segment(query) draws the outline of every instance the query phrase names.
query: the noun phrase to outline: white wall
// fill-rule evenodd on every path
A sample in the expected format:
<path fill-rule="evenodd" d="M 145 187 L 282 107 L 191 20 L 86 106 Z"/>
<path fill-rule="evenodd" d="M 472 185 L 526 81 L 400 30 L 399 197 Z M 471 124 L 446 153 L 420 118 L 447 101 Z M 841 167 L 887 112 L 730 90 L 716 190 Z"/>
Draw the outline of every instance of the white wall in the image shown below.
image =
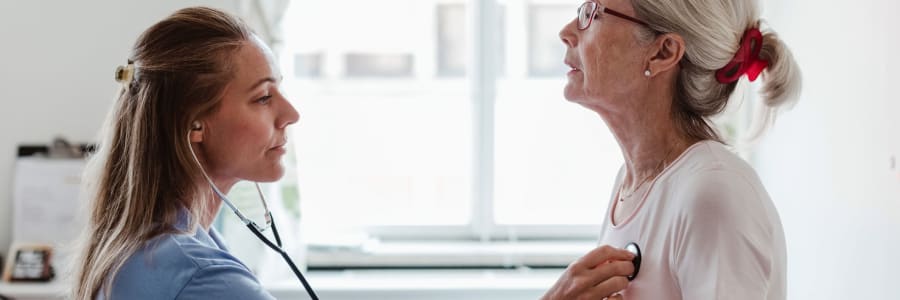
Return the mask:
<path fill-rule="evenodd" d="M 900 285 L 896 283 L 900 261 L 900 172 L 891 169 L 890 157 L 900 155 L 900 99 L 896 96 L 900 81 L 900 64 L 896 56 L 900 51 L 900 17 L 900 5 L 897 1 L 769 0 L 764 14 L 793 50 L 805 75 L 803 96 L 795 108 L 780 118 L 755 158 L 760 175 L 780 211 L 788 244 L 788 299 L 900 299 Z"/>
<path fill-rule="evenodd" d="M 7 253 L 10 241 L 10 205 L 13 165 L 17 145 L 24 143 L 46 144 L 57 134 L 78 142 L 93 142 L 104 117 L 113 100 L 117 85 L 113 78 L 115 68 L 126 61 L 130 49 L 137 37 L 144 29 L 179 8 L 195 5 L 209 5 L 234 12 L 240 0 L 218 1 L 208 0 L 174 1 L 101 0 L 89 1 L 0 1 L 0 102 L 2 106 L 0 110 L 0 166 L 0 253 Z"/>

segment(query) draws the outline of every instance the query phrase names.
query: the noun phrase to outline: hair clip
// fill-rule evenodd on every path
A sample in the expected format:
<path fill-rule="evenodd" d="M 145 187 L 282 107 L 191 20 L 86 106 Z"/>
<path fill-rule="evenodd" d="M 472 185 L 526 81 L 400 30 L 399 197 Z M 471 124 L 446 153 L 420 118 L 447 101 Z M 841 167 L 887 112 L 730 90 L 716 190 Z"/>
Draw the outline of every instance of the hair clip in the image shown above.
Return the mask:
<path fill-rule="evenodd" d="M 738 81 L 741 76 L 746 74 L 751 82 L 756 80 L 762 71 L 768 67 L 769 62 L 759 57 L 760 52 L 762 48 L 763 37 L 758 28 L 749 28 L 744 34 L 742 38 L 740 47 L 734 57 L 727 65 L 720 69 L 715 73 L 716 79 L 719 83 L 728 84 Z"/>
<path fill-rule="evenodd" d="M 135 68 L 133 63 L 129 62 L 126 66 L 118 66 L 115 73 L 115 80 L 120 83 L 127 85 L 129 85 L 133 78 Z"/>

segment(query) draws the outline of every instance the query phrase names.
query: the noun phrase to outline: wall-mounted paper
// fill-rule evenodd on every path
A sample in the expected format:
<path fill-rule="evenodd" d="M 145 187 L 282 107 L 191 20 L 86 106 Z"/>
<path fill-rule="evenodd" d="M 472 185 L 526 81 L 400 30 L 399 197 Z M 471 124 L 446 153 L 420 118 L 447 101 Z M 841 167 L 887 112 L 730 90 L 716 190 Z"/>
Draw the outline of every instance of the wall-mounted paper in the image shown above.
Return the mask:
<path fill-rule="evenodd" d="M 24 157 L 17 160 L 15 166 L 12 211 L 12 237 L 13 245 L 20 243 L 36 243 L 52 245 L 60 255 L 58 259 L 64 259 L 72 242 L 83 227 L 85 217 L 77 215 L 86 211 L 80 204 L 81 174 L 85 165 L 85 159 L 53 159 Z"/>

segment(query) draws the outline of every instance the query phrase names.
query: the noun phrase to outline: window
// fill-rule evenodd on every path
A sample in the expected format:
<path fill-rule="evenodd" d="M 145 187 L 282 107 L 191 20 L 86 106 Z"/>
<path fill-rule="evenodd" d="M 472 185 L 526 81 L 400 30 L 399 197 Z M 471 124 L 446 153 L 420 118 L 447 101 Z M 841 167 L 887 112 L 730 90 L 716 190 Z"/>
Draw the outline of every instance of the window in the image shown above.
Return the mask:
<path fill-rule="evenodd" d="M 453 76 L 457 77 L 465 74 L 465 68 L 467 56 L 466 30 L 466 22 L 465 5 L 461 3 L 453 3 L 449 4 L 437 4 L 437 32 L 438 38 L 436 47 L 438 63 L 438 76 Z"/>
<path fill-rule="evenodd" d="M 322 63 L 323 55 L 320 53 L 296 53 L 294 56 L 294 61 L 293 76 L 300 78 L 313 78 L 320 77 L 322 73 Z"/>
<path fill-rule="evenodd" d="M 531 4 L 528 8 L 529 17 L 528 28 L 528 45 L 530 50 L 528 56 L 529 75 L 535 77 L 558 77 L 568 71 L 568 67 L 560 62 L 560 58 L 565 56 L 565 49 L 557 33 L 561 30 L 561 26 L 572 19 L 572 9 L 570 4 Z"/>
<path fill-rule="evenodd" d="M 512 66 L 528 66 L 527 70 L 511 70 L 512 76 L 497 81 L 494 120 L 494 208 L 495 222 L 506 225 L 559 225 L 557 235 L 567 232 L 598 234 L 590 228 L 584 231 L 573 230 L 574 225 L 597 225 L 602 222 L 615 177 L 622 161 L 618 146 L 601 119 L 593 112 L 565 100 L 562 95 L 567 67 L 563 62 L 566 49 L 557 34 L 562 27 L 574 18 L 577 3 L 523 1 L 516 4 L 527 26 L 508 26 L 508 35 L 516 37 L 515 43 L 524 46 L 511 48 L 504 56 L 518 61 L 507 62 Z M 525 55 L 520 49 L 529 49 Z"/>
<path fill-rule="evenodd" d="M 347 53 L 344 59 L 346 68 L 345 75 L 348 77 L 366 77 L 377 78 L 400 77 L 408 77 L 412 75 L 413 67 L 413 56 L 410 54 L 384 54 L 362 53 Z"/>
<path fill-rule="evenodd" d="M 603 219 L 615 175 L 622 161 L 618 148 L 599 116 L 564 99 L 561 93 L 565 83 L 564 48 L 556 33 L 575 16 L 577 3 L 558 0 L 531 1 L 505 0 L 490 6 L 486 0 L 450 0 L 324 1 L 293 1 L 283 23 L 286 37 L 282 70 L 286 70 L 284 88 L 302 116 L 293 129 L 292 143 L 296 152 L 296 191 L 299 195 L 303 239 L 310 243 L 310 260 L 316 258 L 315 251 L 333 246 L 357 247 L 393 241 L 422 242 L 578 239 L 592 243 Z M 569 255 L 550 264 L 567 264 Z"/>

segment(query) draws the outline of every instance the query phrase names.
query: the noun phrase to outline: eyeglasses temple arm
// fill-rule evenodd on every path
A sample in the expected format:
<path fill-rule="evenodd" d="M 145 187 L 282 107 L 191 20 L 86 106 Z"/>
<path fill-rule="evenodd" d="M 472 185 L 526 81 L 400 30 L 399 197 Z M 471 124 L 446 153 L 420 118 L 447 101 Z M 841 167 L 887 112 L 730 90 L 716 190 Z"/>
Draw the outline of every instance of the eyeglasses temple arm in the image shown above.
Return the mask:
<path fill-rule="evenodd" d="M 629 16 L 611 9 L 601 6 L 603 10 L 603 12 L 612 15 L 622 18 L 641 25 L 649 27 L 649 24 L 636 18 Z"/>

